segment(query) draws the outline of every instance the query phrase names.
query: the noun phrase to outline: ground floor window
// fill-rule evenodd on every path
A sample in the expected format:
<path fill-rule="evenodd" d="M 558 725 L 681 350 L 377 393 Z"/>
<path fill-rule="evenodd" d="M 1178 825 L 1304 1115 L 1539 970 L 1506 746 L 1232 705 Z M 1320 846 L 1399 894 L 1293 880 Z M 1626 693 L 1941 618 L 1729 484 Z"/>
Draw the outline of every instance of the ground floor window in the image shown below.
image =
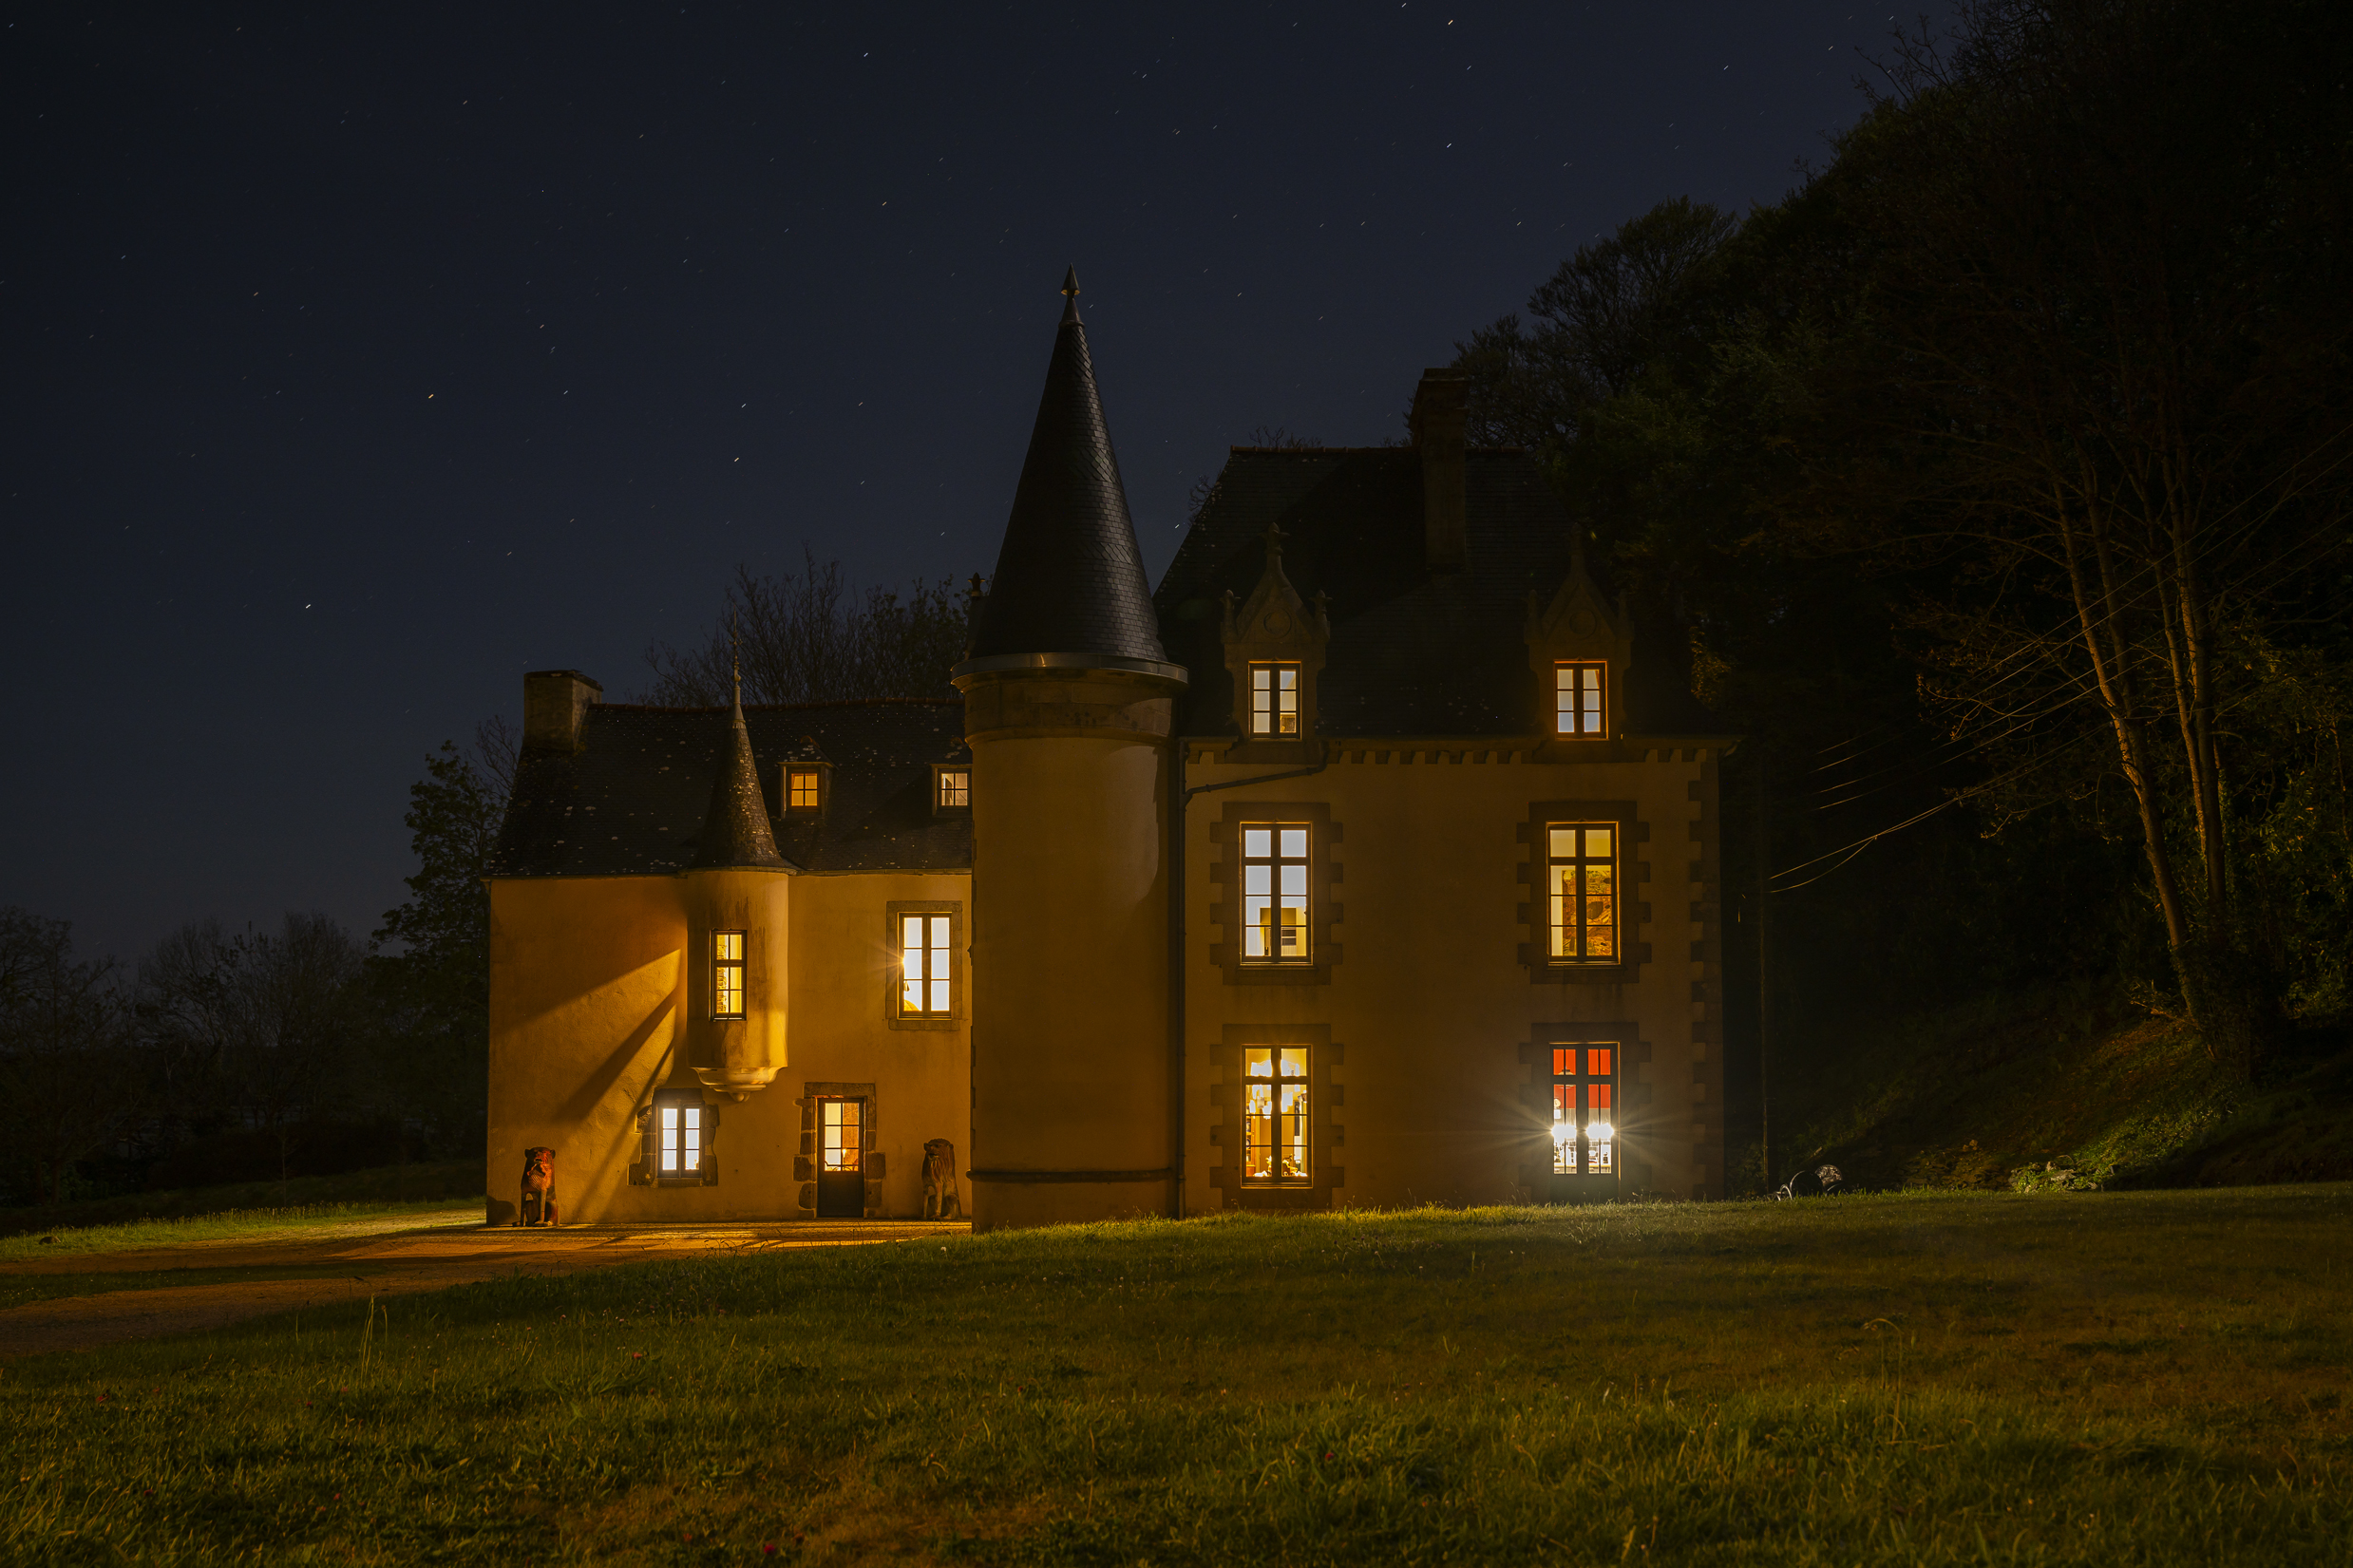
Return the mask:
<path fill-rule="evenodd" d="M 1552 1052 L 1553 1112 L 1551 1133 L 1555 1152 L 1553 1169 L 1555 1175 L 1614 1175 L 1616 1130 L 1614 1126 L 1615 1047 L 1556 1046 Z"/>
<path fill-rule="evenodd" d="M 1245 1184 L 1308 1184 L 1312 1179 L 1309 1140 L 1308 1050 L 1302 1047 L 1244 1047 L 1243 1094 L 1243 1178 Z"/>
<path fill-rule="evenodd" d="M 698 1178 L 701 1174 L 706 1145 L 705 1109 L 697 1101 L 665 1100 L 656 1105 L 656 1170 L 660 1177 L 673 1180 Z"/>

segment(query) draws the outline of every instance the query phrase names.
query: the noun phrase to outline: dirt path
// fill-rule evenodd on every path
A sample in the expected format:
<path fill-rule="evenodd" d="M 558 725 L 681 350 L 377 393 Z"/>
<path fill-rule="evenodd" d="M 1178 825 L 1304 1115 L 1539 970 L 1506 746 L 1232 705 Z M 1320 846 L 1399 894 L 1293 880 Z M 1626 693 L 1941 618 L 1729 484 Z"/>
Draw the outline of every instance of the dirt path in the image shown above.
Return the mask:
<path fill-rule="evenodd" d="M 281 1240 L 250 1237 L 37 1260 L 0 1269 L 0 1276 L 252 1268 L 332 1267 L 339 1276 L 206 1283 L 60 1297 L 0 1311 L 0 1358 L 94 1348 L 113 1343 L 205 1331 L 260 1315 L 522 1275 L 543 1275 L 693 1254 L 871 1244 L 966 1233 L 966 1225 L 902 1221 L 775 1223 L 727 1226 L 569 1227 L 552 1231 L 483 1227 L 475 1209 L 465 1224 L 415 1229 L 419 1218 L 342 1228 L 331 1236 L 309 1230 Z"/>

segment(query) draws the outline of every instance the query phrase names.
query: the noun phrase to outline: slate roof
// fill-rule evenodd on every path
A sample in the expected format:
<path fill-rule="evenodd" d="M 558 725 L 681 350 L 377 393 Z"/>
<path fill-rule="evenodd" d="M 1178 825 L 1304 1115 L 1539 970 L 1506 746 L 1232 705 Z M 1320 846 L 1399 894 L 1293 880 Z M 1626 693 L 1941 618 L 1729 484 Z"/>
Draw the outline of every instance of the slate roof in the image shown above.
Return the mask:
<path fill-rule="evenodd" d="M 731 706 L 725 751 L 715 772 L 694 863 L 704 867 L 781 866 L 754 754 L 739 695 Z"/>
<path fill-rule="evenodd" d="M 1089 347 L 1072 297 L 1064 312 L 996 566 L 980 611 L 968 659 L 1038 653 L 1090 654 L 1163 664 L 1166 659 L 1121 477 L 1096 389 Z"/>
<path fill-rule="evenodd" d="M 1413 447 L 1235 450 L 1154 595 L 1168 656 L 1192 671 L 1177 720 L 1183 734 L 1233 734 L 1232 692 L 1220 637 L 1224 590 L 1245 602 L 1263 571 L 1266 526 L 1281 523 L 1285 574 L 1302 595 L 1326 593 L 1332 631 L 1318 691 L 1318 731 L 1332 736 L 1529 734 L 1543 723 L 1525 637 L 1527 595 L 1532 590 L 1547 604 L 1569 571 L 1572 550 L 1568 513 L 1534 461 L 1515 449 L 1472 449 L 1467 454 L 1467 570 L 1434 574 L 1427 566 L 1420 455 Z M 1633 664 L 1627 672 L 1625 733 L 1717 734 L 1724 727 L 1681 688 L 1670 643 L 1638 620 Z"/>
<path fill-rule="evenodd" d="M 953 700 L 747 707 L 743 711 L 769 827 L 784 862 L 815 872 L 970 869 L 970 819 L 933 816 L 930 764 L 970 761 L 962 741 L 962 705 Z M 731 758 L 731 710 L 597 704 L 584 710 L 580 752 L 525 751 L 488 874 L 495 877 L 646 875 L 680 872 L 697 860 L 720 765 Z M 820 820 L 780 815 L 781 764 L 811 744 L 830 765 L 827 807 Z"/>

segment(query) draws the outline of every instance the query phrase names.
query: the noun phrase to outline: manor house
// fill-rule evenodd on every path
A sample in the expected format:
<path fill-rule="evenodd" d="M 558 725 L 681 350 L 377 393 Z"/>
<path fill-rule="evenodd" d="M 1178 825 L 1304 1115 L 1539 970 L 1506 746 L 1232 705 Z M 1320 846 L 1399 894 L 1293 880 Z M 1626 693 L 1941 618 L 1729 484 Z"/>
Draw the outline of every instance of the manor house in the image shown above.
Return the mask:
<path fill-rule="evenodd" d="M 527 674 L 525 745 L 493 865 L 488 1214 L 512 1219 L 523 1149 L 550 1146 L 567 1222 L 917 1216 L 927 1141 L 955 1145 L 963 1202 L 980 1228 L 1220 1209 L 1592 1201 L 1638 1191 L 1700 1199 L 1723 1192 L 1719 763 L 1732 745 L 1585 566 L 1572 521 L 1528 455 L 1465 444 L 1465 382 L 1444 369 L 1421 375 L 1405 446 L 1234 450 L 1155 593 L 1148 591 L 1072 281 L 998 559 L 948 700 L 674 709 L 609 702 L 577 671 Z"/>

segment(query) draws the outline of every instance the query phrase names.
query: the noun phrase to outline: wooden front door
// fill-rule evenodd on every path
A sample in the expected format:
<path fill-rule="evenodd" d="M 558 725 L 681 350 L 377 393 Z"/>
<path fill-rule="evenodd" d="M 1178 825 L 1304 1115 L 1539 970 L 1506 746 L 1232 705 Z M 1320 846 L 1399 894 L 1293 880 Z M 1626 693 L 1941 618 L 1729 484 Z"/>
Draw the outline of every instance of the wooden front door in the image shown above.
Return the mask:
<path fill-rule="evenodd" d="M 819 1218 L 863 1218 L 864 1208 L 865 1099 L 862 1098 L 827 1098 L 820 1101 L 817 1212 Z"/>

